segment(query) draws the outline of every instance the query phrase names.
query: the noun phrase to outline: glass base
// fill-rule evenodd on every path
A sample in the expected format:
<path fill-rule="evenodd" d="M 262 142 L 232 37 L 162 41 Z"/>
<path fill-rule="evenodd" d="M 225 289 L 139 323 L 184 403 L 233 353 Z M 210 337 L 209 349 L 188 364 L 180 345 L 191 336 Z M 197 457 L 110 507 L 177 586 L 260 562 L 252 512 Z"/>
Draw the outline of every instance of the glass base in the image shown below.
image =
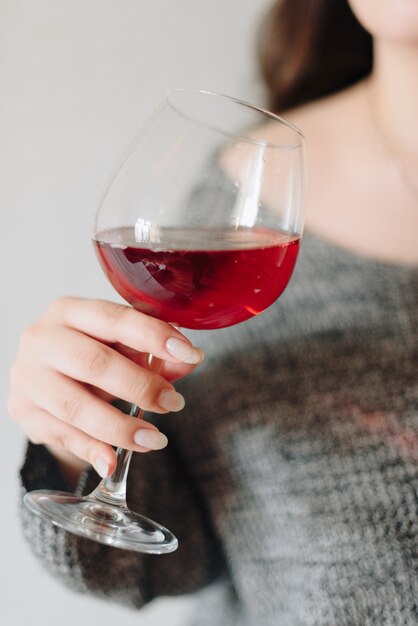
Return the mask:
<path fill-rule="evenodd" d="M 31 511 L 45 520 L 74 534 L 91 539 L 106 545 L 138 552 L 154 554 L 170 553 L 178 548 L 178 542 L 175 536 L 165 528 L 157 523 L 141 515 L 134 513 L 124 506 L 117 506 L 106 504 L 91 496 L 82 497 L 63 492 L 47 490 L 39 490 L 25 494 L 24 503 Z"/>

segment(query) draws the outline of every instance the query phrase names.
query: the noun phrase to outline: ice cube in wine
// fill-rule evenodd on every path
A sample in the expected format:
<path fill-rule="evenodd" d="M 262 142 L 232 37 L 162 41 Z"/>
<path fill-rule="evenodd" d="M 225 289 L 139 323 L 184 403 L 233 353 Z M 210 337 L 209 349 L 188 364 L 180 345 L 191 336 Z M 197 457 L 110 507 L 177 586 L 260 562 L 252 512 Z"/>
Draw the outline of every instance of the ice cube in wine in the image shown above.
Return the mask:
<path fill-rule="evenodd" d="M 96 236 L 94 242 L 100 262 L 111 283 L 124 299 L 135 308 L 153 316 L 185 328 L 200 329 L 215 329 L 236 324 L 262 312 L 276 300 L 284 290 L 293 272 L 299 249 L 299 238 L 275 230 L 246 228 L 230 229 L 189 228 L 185 229 L 158 228 L 152 237 L 139 237 L 134 228 L 125 227 L 103 231 Z"/>

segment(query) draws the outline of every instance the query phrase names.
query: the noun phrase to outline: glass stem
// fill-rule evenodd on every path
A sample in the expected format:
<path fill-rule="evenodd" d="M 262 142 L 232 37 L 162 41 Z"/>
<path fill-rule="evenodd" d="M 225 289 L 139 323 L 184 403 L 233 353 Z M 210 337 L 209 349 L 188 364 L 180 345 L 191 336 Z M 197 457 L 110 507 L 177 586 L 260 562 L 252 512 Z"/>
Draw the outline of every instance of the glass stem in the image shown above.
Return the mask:
<path fill-rule="evenodd" d="M 117 448 L 116 453 L 116 457 L 117 461 L 115 470 L 111 476 L 104 478 L 90 495 L 90 499 L 99 501 L 114 506 L 127 507 L 126 497 L 127 479 L 130 462 L 132 457 L 133 451 L 122 448 Z M 149 369 L 154 372 L 158 372 L 162 364 L 162 360 L 149 353 L 147 364 Z M 129 415 L 143 420 L 144 415 L 144 411 L 137 405 L 133 403 Z"/>

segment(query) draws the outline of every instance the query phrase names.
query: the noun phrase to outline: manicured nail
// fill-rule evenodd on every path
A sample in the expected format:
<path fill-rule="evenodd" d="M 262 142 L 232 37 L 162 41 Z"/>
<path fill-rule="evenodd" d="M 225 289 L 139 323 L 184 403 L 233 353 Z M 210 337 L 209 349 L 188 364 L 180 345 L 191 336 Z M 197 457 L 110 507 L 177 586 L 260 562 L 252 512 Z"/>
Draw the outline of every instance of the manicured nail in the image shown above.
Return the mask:
<path fill-rule="evenodd" d="M 174 337 L 170 337 L 166 343 L 166 348 L 169 353 L 176 358 L 183 362 L 190 364 L 196 364 L 200 363 L 203 359 L 204 354 L 202 350 L 194 348 L 184 341 Z"/>
<path fill-rule="evenodd" d="M 185 400 L 183 396 L 179 393 L 168 389 L 164 389 L 160 394 L 157 400 L 158 405 L 163 409 L 174 412 L 179 411 L 183 409 L 185 405 Z"/>
<path fill-rule="evenodd" d="M 152 450 L 158 450 L 163 448 L 167 446 L 168 441 L 167 437 L 162 433 L 158 431 L 150 429 L 139 429 L 134 435 L 134 440 L 136 444 Z"/>
<path fill-rule="evenodd" d="M 109 470 L 109 466 L 105 459 L 101 457 L 99 458 L 98 458 L 95 464 L 95 468 L 98 474 L 103 478 L 107 477 L 108 475 Z"/>

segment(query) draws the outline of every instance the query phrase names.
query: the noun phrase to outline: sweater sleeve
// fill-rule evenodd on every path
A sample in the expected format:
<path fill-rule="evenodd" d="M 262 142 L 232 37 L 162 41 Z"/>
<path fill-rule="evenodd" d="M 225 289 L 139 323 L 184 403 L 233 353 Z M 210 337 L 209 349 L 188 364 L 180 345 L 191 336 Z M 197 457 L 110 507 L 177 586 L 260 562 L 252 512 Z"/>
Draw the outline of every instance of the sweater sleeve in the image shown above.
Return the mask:
<path fill-rule="evenodd" d="M 138 608 L 159 596 L 191 593 L 208 584 L 218 577 L 224 570 L 224 561 L 220 547 L 211 527 L 202 502 L 173 443 L 159 453 L 133 454 L 128 483 L 128 504 L 130 508 L 157 521 L 170 529 L 179 538 L 179 549 L 173 553 L 165 555 L 146 555 L 104 545 L 91 540 L 73 535 L 35 516 L 22 503 L 21 516 L 24 534 L 34 553 L 52 575 L 62 580 L 66 586 L 83 593 L 91 593 L 97 596 Z M 25 460 L 21 472 L 23 492 L 41 488 L 67 490 L 67 486 L 55 460 L 45 447 L 29 443 Z M 88 493 L 94 489 L 100 479 L 93 469 L 88 469 L 80 479 L 79 492 Z"/>

